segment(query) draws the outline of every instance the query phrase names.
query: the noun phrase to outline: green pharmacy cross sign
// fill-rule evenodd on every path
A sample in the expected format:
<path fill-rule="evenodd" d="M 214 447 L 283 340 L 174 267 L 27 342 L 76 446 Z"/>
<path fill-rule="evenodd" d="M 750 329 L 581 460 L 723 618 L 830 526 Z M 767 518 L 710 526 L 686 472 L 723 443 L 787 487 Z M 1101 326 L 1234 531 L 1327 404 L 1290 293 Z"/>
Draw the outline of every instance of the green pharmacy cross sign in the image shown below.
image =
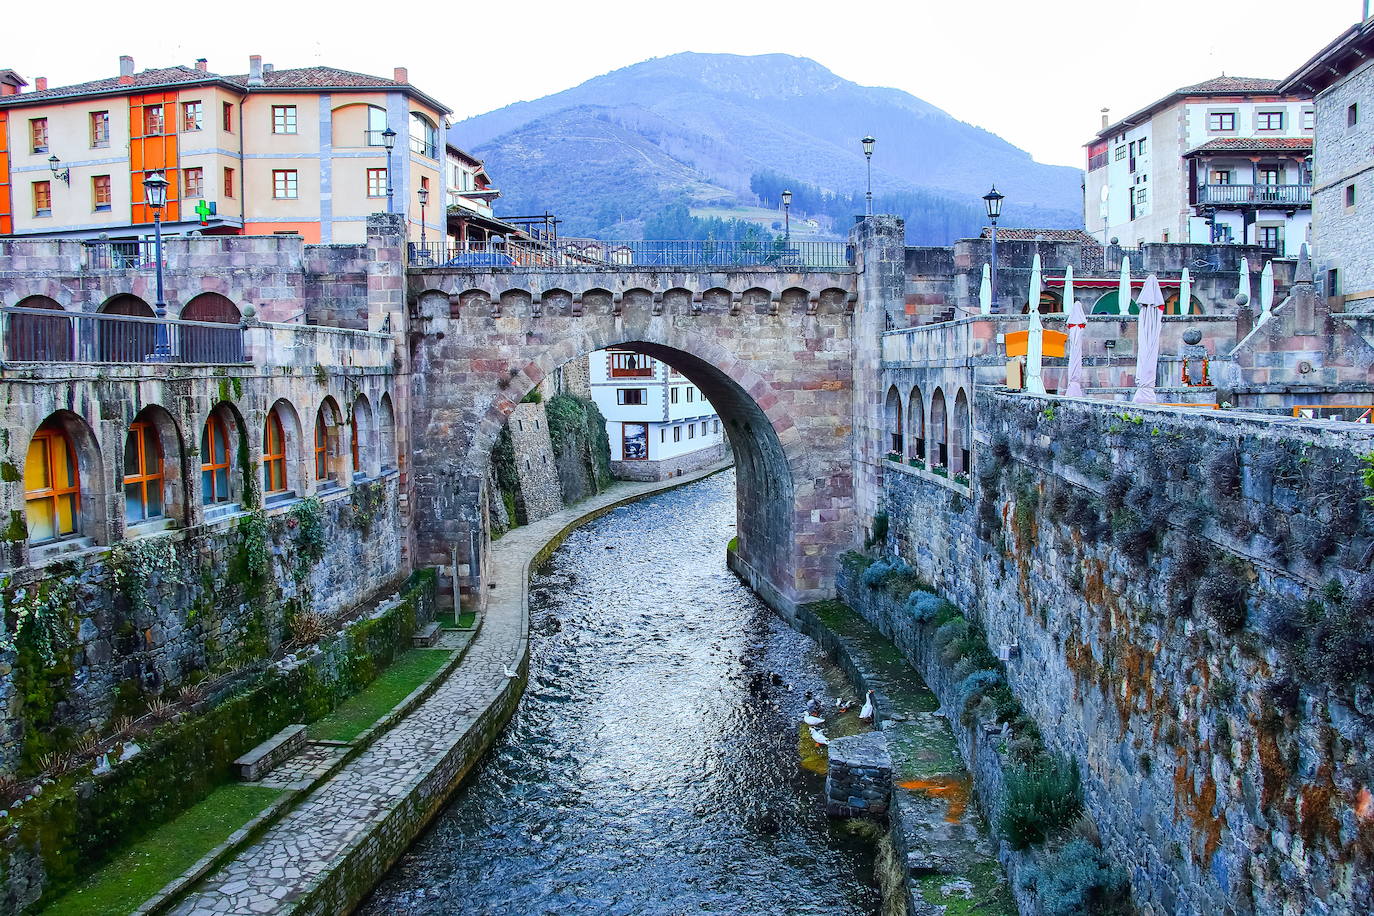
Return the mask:
<path fill-rule="evenodd" d="M 208 224 L 209 217 L 217 215 L 217 202 L 210 202 L 200 199 L 194 208 L 194 212 L 199 216 L 201 225 Z"/>

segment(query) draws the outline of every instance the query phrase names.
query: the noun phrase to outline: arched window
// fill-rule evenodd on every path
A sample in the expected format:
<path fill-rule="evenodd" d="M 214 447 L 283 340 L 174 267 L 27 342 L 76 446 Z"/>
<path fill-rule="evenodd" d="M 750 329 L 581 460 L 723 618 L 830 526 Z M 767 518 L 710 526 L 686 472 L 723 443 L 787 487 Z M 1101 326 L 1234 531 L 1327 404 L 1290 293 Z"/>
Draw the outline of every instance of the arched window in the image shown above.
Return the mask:
<path fill-rule="evenodd" d="M 99 310 L 101 315 L 114 317 L 98 319 L 98 348 L 99 360 L 103 362 L 138 363 L 145 361 L 156 349 L 157 325 L 152 322 L 124 320 L 128 318 L 143 319 L 153 319 L 155 315 L 152 308 L 137 296 L 123 294 L 112 297 Z"/>
<path fill-rule="evenodd" d="M 946 405 L 945 398 L 942 390 L 937 388 L 932 397 L 930 423 L 930 434 L 932 441 L 932 467 L 946 467 L 949 461 L 948 448 L 948 431 Z"/>
<path fill-rule="evenodd" d="M 329 476 L 329 451 L 328 434 L 325 423 L 323 408 L 317 414 L 314 440 L 315 480 L 320 481 L 327 480 Z"/>
<path fill-rule="evenodd" d="M 971 467 L 970 461 L 971 439 L 970 412 L 969 403 L 965 390 L 961 388 L 957 393 L 951 425 L 951 435 L 952 451 L 951 470 L 957 474 L 968 474 Z"/>
<path fill-rule="evenodd" d="M 1179 304 L 1181 291 L 1176 290 L 1167 297 L 1165 303 L 1165 314 L 1172 315 L 1177 315 L 1182 314 L 1179 309 Z M 1190 296 L 1190 307 L 1187 314 L 1194 315 L 1201 315 L 1204 313 L 1201 301 L 1195 296 Z"/>
<path fill-rule="evenodd" d="M 378 429 L 379 451 L 380 466 L 383 471 L 392 470 L 397 466 L 397 460 L 395 442 L 395 425 L 394 412 L 389 394 L 383 394 L 379 404 Z"/>
<path fill-rule="evenodd" d="M 17 302 L 16 309 L 52 311 L 58 313 L 52 316 L 10 313 L 5 332 L 6 342 L 6 358 L 11 361 L 71 361 L 73 352 L 72 323 L 58 302 L 46 296 L 31 296 Z"/>
<path fill-rule="evenodd" d="M 158 431 L 151 421 L 141 420 L 131 424 L 126 440 L 124 452 L 124 476 L 123 480 L 127 522 L 133 523 L 162 516 L 164 512 L 164 467 L 163 454 Z"/>
<path fill-rule="evenodd" d="M 244 362 L 243 337 L 239 327 L 242 315 L 232 301 L 219 293 L 207 292 L 192 298 L 180 312 L 180 320 L 227 325 L 223 329 L 192 325 L 179 327 L 179 345 L 180 362 L 231 364 Z"/>
<path fill-rule="evenodd" d="M 433 159 L 438 159 L 438 130 L 434 122 L 424 115 L 417 112 L 411 112 L 410 133 L 412 150 L 417 153 Z"/>
<path fill-rule="evenodd" d="M 914 386 L 911 391 L 908 403 L 908 427 L 911 440 L 911 457 L 923 461 L 926 457 L 926 452 L 924 400 L 919 387 Z"/>
<path fill-rule="evenodd" d="M 264 490 L 267 494 L 282 492 L 287 489 L 286 459 L 286 438 L 278 411 L 274 410 L 268 416 L 265 427 L 263 451 Z"/>
<path fill-rule="evenodd" d="M 24 479 L 26 519 L 30 542 L 36 543 L 79 534 L 81 526 L 80 495 L 80 478 L 76 451 L 71 438 L 58 420 L 47 420 L 36 432 L 30 442 L 26 458 Z"/>
<path fill-rule="evenodd" d="M 890 387 L 886 397 L 885 410 L 885 423 L 889 435 L 888 448 L 888 455 L 895 454 L 900 461 L 904 447 L 901 399 L 895 387 Z"/>
<path fill-rule="evenodd" d="M 231 502 L 230 474 L 231 459 L 229 431 L 223 411 L 217 410 L 210 415 L 203 429 L 201 441 L 201 468 L 202 500 L 206 505 Z"/>
<path fill-rule="evenodd" d="M 385 141 L 383 135 L 387 127 L 387 118 L 385 108 L 369 105 L 367 109 L 367 121 L 366 134 L 368 146 L 383 146 Z"/>
<path fill-rule="evenodd" d="M 350 435 L 354 476 L 370 476 L 376 473 L 374 458 L 375 452 L 375 433 L 372 410 L 369 402 L 365 395 L 360 394 L 354 402 L 350 418 Z"/>

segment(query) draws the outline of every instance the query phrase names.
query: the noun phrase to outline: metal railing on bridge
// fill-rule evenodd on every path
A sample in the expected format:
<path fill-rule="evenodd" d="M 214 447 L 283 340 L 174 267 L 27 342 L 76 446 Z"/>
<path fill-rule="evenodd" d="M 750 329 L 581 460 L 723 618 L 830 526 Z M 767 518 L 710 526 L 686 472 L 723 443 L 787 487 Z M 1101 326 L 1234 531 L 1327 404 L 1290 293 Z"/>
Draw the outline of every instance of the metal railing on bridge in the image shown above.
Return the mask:
<path fill-rule="evenodd" d="M 497 241 L 451 246 L 444 242 L 410 243 L 408 250 L 409 266 L 482 270 L 503 268 L 533 270 L 668 268 L 697 269 L 759 268 L 834 271 L 849 270 L 853 264 L 852 250 L 843 242 L 802 241 L 765 243 L 745 241 L 662 241 L 652 240 L 606 241 L 582 239 L 560 239 L 551 242 Z"/>
<path fill-rule="evenodd" d="M 88 241 L 84 243 L 86 266 L 91 269 L 114 269 L 118 270 L 139 269 L 154 269 L 156 262 L 156 254 L 154 240 Z"/>
<path fill-rule="evenodd" d="M 76 313 L 53 309 L 0 308 L 2 354 L 4 362 L 141 364 L 148 363 L 241 364 L 248 361 L 243 328 L 237 324 L 93 313 Z"/>

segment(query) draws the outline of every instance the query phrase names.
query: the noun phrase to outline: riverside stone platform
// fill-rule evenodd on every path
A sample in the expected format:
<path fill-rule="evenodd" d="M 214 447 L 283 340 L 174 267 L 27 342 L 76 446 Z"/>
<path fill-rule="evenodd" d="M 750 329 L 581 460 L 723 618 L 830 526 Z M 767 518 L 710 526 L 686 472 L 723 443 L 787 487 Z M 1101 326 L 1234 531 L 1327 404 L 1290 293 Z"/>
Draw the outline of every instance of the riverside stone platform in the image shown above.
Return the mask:
<path fill-rule="evenodd" d="M 489 583 L 493 583 L 483 623 L 464 659 L 420 705 L 288 812 L 234 859 L 210 875 L 185 898 L 167 911 L 181 916 L 251 916 L 280 913 L 333 914 L 352 909 L 443 806 L 454 789 L 508 720 L 524 689 L 528 659 L 527 583 L 530 566 L 576 527 L 624 503 L 698 480 L 726 468 L 724 463 L 689 476 L 661 482 L 622 482 L 578 505 L 512 531 L 492 545 Z"/>

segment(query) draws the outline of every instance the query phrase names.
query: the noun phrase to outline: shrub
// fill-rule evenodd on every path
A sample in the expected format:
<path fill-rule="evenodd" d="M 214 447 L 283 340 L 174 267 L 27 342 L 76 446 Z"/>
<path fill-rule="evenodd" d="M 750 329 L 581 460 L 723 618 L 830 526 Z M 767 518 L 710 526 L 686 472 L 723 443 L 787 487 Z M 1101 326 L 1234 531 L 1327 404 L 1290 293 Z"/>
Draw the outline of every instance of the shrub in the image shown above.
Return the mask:
<path fill-rule="evenodd" d="M 886 542 L 889 526 L 889 515 L 885 512 L 879 512 L 874 516 L 871 535 L 865 541 L 865 548 L 871 548 L 876 545 L 880 545 Z"/>
<path fill-rule="evenodd" d="M 1070 826 L 1082 814 L 1081 784 L 1077 761 L 1047 756 L 1034 763 L 1012 769 L 1007 776 L 999 822 L 1000 833 L 1013 849 L 1019 850 L 1040 843 Z"/>
<path fill-rule="evenodd" d="M 875 561 L 873 557 L 851 550 L 842 554 L 839 559 L 842 567 L 853 576 L 861 576 Z"/>
<path fill-rule="evenodd" d="M 1128 905 L 1129 884 L 1125 873 L 1114 866 L 1096 846 L 1083 839 L 1074 839 L 1038 863 L 1032 864 L 1024 870 L 1021 881 L 1023 889 L 1033 891 L 1043 916 L 1113 916 L 1130 912 Z"/>
<path fill-rule="evenodd" d="M 1232 556 L 1213 560 L 1199 584 L 1194 601 L 1195 608 L 1213 618 L 1225 633 L 1233 633 L 1244 625 L 1246 618 L 1246 607 L 1245 603 L 1248 587 L 1240 561 Z"/>
<path fill-rule="evenodd" d="M 900 558 L 882 558 L 875 562 L 864 570 L 861 576 L 861 583 L 871 589 L 885 591 L 895 597 L 904 597 L 913 591 L 924 587 L 918 573 Z"/>
<path fill-rule="evenodd" d="M 960 685 L 958 692 L 958 707 L 965 714 L 994 687 L 1005 684 L 1005 679 L 1000 671 L 989 669 L 981 669 L 969 674 Z"/>
<path fill-rule="evenodd" d="M 922 624 L 935 621 L 942 624 L 958 613 L 951 604 L 938 596 L 928 591 L 918 589 L 909 596 L 906 607 L 915 622 Z"/>

